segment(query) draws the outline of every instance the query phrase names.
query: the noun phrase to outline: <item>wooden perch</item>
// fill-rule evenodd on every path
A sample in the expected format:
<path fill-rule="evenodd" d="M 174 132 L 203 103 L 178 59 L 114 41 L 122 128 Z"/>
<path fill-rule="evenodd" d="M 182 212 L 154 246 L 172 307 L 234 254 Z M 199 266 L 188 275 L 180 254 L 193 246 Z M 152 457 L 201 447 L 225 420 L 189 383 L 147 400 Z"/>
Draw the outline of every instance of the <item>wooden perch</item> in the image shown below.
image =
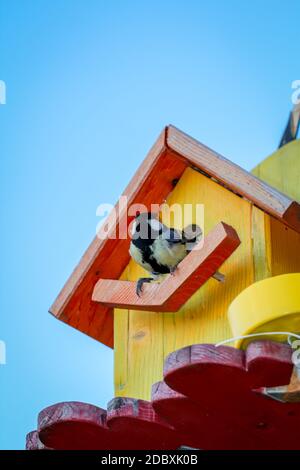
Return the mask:
<path fill-rule="evenodd" d="M 204 238 L 203 247 L 192 251 L 179 265 L 174 275 L 168 275 L 163 282 L 144 285 L 142 294 L 139 298 L 136 293 L 136 282 L 127 281 L 100 279 L 95 286 L 93 291 L 92 300 L 101 303 L 108 307 L 114 307 L 137 310 L 146 310 L 164 312 L 174 312 L 180 309 L 185 302 L 214 274 L 223 263 L 235 250 L 240 245 L 240 240 L 235 230 L 230 226 L 221 222 Z"/>

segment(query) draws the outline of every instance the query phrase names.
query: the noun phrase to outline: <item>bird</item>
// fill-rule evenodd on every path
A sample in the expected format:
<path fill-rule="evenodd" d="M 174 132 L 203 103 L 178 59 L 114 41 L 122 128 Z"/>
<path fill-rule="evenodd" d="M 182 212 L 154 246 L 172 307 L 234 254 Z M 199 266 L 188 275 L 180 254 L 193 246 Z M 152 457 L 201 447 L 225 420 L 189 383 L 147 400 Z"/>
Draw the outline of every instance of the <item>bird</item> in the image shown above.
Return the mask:
<path fill-rule="evenodd" d="M 143 277 L 138 279 L 136 286 L 136 295 L 141 296 L 143 284 L 155 280 L 160 276 L 166 274 L 174 274 L 178 265 L 194 247 L 202 237 L 202 230 L 198 225 L 194 224 L 189 225 L 181 231 L 174 228 L 168 227 L 158 220 L 157 215 L 151 212 L 140 213 L 138 212 L 133 222 L 131 236 L 132 236 L 129 251 L 131 258 L 138 264 L 151 274 L 151 277 Z"/>

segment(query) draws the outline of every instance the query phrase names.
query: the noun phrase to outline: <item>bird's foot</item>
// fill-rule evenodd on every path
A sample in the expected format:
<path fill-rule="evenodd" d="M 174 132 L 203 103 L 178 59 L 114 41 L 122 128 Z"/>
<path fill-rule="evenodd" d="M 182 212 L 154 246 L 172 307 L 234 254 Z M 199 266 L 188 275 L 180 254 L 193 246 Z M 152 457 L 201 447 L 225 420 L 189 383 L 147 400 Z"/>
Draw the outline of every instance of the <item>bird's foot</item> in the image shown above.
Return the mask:
<path fill-rule="evenodd" d="M 178 268 L 178 265 L 171 267 L 170 269 L 170 273 L 173 277 L 174 276 Z"/>
<path fill-rule="evenodd" d="M 149 283 L 154 280 L 152 279 L 154 278 L 149 277 L 151 278 L 139 278 L 136 285 L 136 293 L 139 298 L 142 292 L 142 288 L 144 283 Z"/>

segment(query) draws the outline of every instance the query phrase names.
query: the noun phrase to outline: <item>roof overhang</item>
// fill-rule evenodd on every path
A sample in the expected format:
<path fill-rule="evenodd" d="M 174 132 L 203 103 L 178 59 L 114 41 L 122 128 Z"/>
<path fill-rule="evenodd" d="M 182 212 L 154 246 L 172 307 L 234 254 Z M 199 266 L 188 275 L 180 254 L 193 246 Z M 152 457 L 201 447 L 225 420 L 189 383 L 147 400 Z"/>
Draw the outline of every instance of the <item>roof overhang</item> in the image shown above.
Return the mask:
<path fill-rule="evenodd" d="M 122 195 L 127 197 L 128 207 L 134 204 L 143 204 L 150 208 L 151 204 L 162 204 L 174 187 L 174 180 L 179 179 L 187 167 L 192 167 L 199 170 L 208 177 L 212 178 L 229 190 L 244 198 L 291 228 L 300 233 L 300 204 L 286 196 L 240 167 L 176 128 L 168 125 L 162 132 Z M 91 296 L 98 279 L 118 279 L 130 260 L 128 250 L 130 241 L 128 237 L 112 239 L 107 232 L 105 240 L 100 236 L 95 237 L 53 304 L 49 312 L 59 319 L 110 347 L 113 347 L 113 309 L 107 307 L 93 301 Z M 108 225 L 118 233 L 120 227 L 127 227 L 134 216 L 129 217 L 126 209 L 121 207 L 118 201 L 116 207 L 117 211 L 109 216 Z"/>

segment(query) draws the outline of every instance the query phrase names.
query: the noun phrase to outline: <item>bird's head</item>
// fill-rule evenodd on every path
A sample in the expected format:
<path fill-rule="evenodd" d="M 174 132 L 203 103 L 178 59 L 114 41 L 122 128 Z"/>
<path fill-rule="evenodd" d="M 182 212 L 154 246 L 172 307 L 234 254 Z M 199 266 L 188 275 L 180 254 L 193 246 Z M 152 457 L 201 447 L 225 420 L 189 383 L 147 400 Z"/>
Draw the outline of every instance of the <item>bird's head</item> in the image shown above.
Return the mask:
<path fill-rule="evenodd" d="M 203 235 L 203 232 L 200 226 L 196 224 L 191 224 L 187 226 L 182 230 L 182 237 L 186 244 L 187 248 L 188 251 L 192 250 L 198 242 L 202 239 Z"/>
<path fill-rule="evenodd" d="M 157 237 L 162 231 L 163 227 L 161 223 L 158 218 L 158 214 L 151 212 L 141 212 L 143 213 L 137 211 L 135 218 L 132 225 L 131 233 L 133 238 L 152 239 Z"/>

